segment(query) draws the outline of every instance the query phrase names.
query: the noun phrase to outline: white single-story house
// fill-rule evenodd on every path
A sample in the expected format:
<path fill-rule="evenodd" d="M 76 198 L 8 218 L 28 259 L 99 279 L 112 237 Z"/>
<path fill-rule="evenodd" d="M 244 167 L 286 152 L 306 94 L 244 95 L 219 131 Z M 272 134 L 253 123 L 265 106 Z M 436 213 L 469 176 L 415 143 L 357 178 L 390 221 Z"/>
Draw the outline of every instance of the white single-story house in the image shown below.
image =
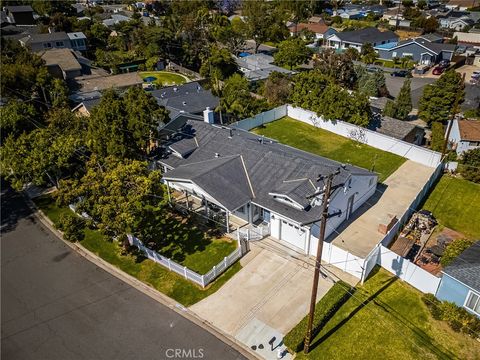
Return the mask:
<path fill-rule="evenodd" d="M 204 121 L 187 119 L 181 124 L 175 119 L 175 128 L 166 124 L 168 139 L 164 146 L 164 151 L 157 163 L 164 172 L 163 179 L 170 191 L 172 188 L 198 200 L 207 207 L 211 206 L 225 218 L 227 231 L 232 231 L 229 225 L 232 218 L 266 229 L 270 235 L 299 252 L 314 255 L 318 246 L 323 199 L 325 188 L 325 177 L 334 172 L 339 171 L 334 179 L 326 230 L 326 238 L 343 222 L 351 217 L 353 213 L 375 193 L 378 179 L 377 174 L 361 168 L 350 165 L 343 165 L 335 161 L 296 149 L 246 131 L 213 124 L 208 110 L 204 111 Z"/>
<path fill-rule="evenodd" d="M 452 146 L 452 148 L 456 151 L 457 155 L 460 155 L 467 151 L 480 147 L 480 120 L 472 120 L 462 119 L 460 120 L 454 119 L 452 125 L 449 137 L 449 141 Z"/>
<path fill-rule="evenodd" d="M 375 47 L 375 46 L 398 42 L 398 35 L 391 31 L 381 31 L 376 28 L 365 28 L 365 29 L 343 32 L 339 32 L 326 37 L 326 46 L 332 48 L 343 50 L 350 48 L 354 48 L 360 51 L 363 44 L 369 43 Z"/>

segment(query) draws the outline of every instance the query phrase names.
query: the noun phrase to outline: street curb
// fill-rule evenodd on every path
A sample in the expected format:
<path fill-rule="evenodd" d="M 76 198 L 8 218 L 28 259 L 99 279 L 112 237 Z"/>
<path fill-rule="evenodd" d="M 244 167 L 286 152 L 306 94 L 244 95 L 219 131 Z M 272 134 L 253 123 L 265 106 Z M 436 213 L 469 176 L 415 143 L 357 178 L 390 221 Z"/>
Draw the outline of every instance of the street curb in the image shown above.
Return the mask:
<path fill-rule="evenodd" d="M 51 220 L 39 209 L 28 195 L 22 193 L 28 205 L 33 211 L 33 215 L 49 230 L 66 245 L 78 254 L 113 276 L 124 282 L 163 305 L 168 307 L 188 320 L 201 327 L 249 359 L 263 359 L 248 347 L 233 337 L 225 333 L 211 323 L 198 316 L 198 315 L 166 295 L 158 291 L 147 284 L 124 272 L 101 258 L 79 244 L 70 242 L 63 238 L 63 233 L 56 228 Z"/>

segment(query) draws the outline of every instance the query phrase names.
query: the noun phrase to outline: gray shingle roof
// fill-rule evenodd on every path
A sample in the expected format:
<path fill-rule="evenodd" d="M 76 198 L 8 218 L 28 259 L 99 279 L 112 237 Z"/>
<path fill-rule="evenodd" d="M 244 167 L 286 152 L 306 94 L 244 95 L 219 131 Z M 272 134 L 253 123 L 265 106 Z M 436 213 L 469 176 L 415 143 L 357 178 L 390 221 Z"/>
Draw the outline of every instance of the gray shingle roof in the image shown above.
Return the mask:
<path fill-rule="evenodd" d="M 10 12 L 14 13 L 23 12 L 33 12 L 33 10 L 31 6 L 27 5 L 25 6 L 6 6 L 5 9 Z"/>
<path fill-rule="evenodd" d="M 345 32 L 339 32 L 335 34 L 337 36 L 343 41 L 362 44 L 369 43 L 380 43 L 378 42 L 394 39 L 399 37 L 395 33 L 391 31 L 387 31 L 383 32 L 375 28 L 366 28 L 358 30 Z"/>
<path fill-rule="evenodd" d="M 231 156 L 215 158 L 208 160 L 182 165 L 164 175 L 166 179 L 171 178 L 190 180 L 197 185 L 222 204 L 228 210 L 232 211 L 246 204 L 253 196 L 252 192 L 249 185 L 247 176 L 241 155 L 235 155 Z"/>
<path fill-rule="evenodd" d="M 368 129 L 402 140 L 404 140 L 417 126 L 406 121 L 404 121 L 394 118 L 386 116 L 375 116 L 369 125 Z"/>
<path fill-rule="evenodd" d="M 27 42 L 34 43 L 49 41 L 65 41 L 69 40 L 67 33 L 63 32 L 55 32 L 51 33 L 35 34 L 29 36 Z"/>
<path fill-rule="evenodd" d="M 260 206 L 281 214 L 299 223 L 308 223 L 320 219 L 321 211 L 320 207 L 309 207 L 306 197 L 315 193 L 315 186 L 323 187 L 323 183 L 317 183 L 318 174 L 326 175 L 340 167 L 340 163 L 287 146 L 266 138 L 262 139 L 255 134 L 240 130 L 233 130 L 233 136 L 230 137 L 230 129 L 195 120 L 189 120 L 179 135 L 170 140 L 170 146 L 177 146 L 182 142 L 191 142 L 194 135 L 198 143 L 198 147 L 184 159 L 168 153 L 159 162 L 175 169 L 166 173 L 165 178 L 183 178 L 188 164 L 205 164 L 212 159 L 228 159 L 241 156 L 253 189 L 253 194 L 244 186 L 239 186 L 238 181 L 245 176 L 245 170 L 241 161 L 229 162 L 228 172 L 221 171 L 222 180 L 215 180 L 217 171 L 204 172 L 202 166 L 198 165 L 205 182 L 211 181 L 215 188 L 222 186 L 223 188 L 215 191 L 215 197 L 222 205 L 245 203 L 246 196 Z M 352 174 L 365 175 L 376 175 L 366 170 L 350 165 L 346 165 L 335 178 L 334 186 L 345 183 Z M 302 205 L 305 209 L 298 209 L 275 200 L 271 194 L 275 189 L 287 194 Z M 305 180 L 297 185 L 284 183 L 304 178 L 316 186 L 309 185 Z M 191 168 L 190 178 L 195 177 L 195 168 Z M 241 195 L 237 190 L 242 188 Z M 182 173 L 176 172 L 182 168 Z"/>
<path fill-rule="evenodd" d="M 212 94 L 210 90 L 203 89 L 198 82 L 193 82 L 182 85 L 168 87 L 152 91 L 151 93 L 156 99 L 158 104 L 165 107 L 173 113 L 177 114 L 181 111 L 194 114 L 202 112 L 207 106 L 214 110 L 219 104 L 219 98 Z"/>
<path fill-rule="evenodd" d="M 477 291 L 480 291 L 480 241 L 478 241 L 463 252 L 448 266 L 443 271 L 444 273 L 454 278 Z"/>

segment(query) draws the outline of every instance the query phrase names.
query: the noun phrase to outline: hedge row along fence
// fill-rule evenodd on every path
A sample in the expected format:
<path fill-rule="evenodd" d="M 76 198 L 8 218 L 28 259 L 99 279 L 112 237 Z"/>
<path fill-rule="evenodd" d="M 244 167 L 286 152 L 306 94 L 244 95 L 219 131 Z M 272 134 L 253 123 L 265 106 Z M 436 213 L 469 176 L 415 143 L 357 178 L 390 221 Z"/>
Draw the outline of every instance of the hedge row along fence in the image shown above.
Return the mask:
<path fill-rule="evenodd" d="M 342 281 L 337 281 L 316 305 L 313 325 L 312 340 L 334 315 L 338 310 L 352 295 L 355 289 L 348 284 Z M 303 350 L 305 337 L 308 321 L 308 314 L 284 337 L 284 343 L 290 352 L 299 352 Z"/>

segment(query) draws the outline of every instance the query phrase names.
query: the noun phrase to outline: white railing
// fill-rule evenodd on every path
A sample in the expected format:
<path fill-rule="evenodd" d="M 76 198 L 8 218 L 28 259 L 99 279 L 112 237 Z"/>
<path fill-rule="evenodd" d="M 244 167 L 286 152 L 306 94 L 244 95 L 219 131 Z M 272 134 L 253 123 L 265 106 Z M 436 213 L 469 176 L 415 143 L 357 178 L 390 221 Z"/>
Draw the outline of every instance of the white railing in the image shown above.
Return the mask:
<path fill-rule="evenodd" d="M 240 258 L 242 257 L 242 251 L 240 247 L 235 250 L 216 265 L 208 272 L 202 275 L 186 267 L 181 265 L 166 257 L 161 255 L 145 246 L 139 239 L 131 235 L 128 235 L 128 240 L 131 246 L 135 246 L 146 255 L 147 258 L 182 276 L 186 279 L 194 282 L 202 287 L 206 286 L 225 271 L 229 267 Z"/>
<path fill-rule="evenodd" d="M 241 228 L 237 229 L 237 236 L 238 240 L 256 241 L 261 240 L 267 236 L 270 235 L 270 224 L 262 224 L 258 226 L 252 225 L 250 225 L 245 228 Z"/>

